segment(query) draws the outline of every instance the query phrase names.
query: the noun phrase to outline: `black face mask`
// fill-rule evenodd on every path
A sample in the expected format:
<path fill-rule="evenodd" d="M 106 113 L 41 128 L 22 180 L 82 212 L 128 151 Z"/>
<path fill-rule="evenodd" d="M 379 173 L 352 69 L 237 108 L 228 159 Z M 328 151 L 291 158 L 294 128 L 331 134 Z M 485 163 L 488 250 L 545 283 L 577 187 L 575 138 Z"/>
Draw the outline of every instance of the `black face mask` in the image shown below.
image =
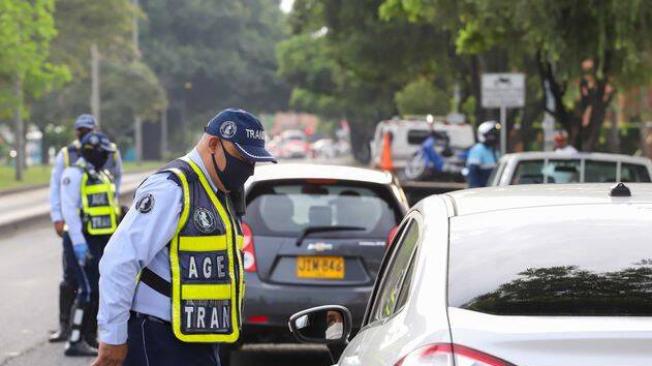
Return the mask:
<path fill-rule="evenodd" d="M 218 177 L 224 186 L 229 191 L 237 191 L 243 188 L 245 181 L 254 173 L 254 165 L 244 162 L 229 154 L 220 141 L 226 160 L 226 166 L 224 171 L 221 171 L 218 167 L 215 158 L 215 152 L 211 153 L 212 163 Z"/>
<path fill-rule="evenodd" d="M 85 151 L 83 154 L 84 159 L 93 166 L 97 170 L 101 170 L 104 166 L 108 159 L 109 155 L 106 151 L 90 150 L 92 151 Z"/>

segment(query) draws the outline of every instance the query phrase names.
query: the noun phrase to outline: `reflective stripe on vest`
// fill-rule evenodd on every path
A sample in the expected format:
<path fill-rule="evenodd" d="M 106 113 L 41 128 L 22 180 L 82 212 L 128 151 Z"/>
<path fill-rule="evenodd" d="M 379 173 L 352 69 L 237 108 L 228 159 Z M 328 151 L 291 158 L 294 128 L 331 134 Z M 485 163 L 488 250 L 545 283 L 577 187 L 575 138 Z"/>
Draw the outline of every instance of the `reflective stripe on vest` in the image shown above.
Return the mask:
<path fill-rule="evenodd" d="M 81 196 L 83 217 L 85 224 L 85 231 L 91 235 L 108 235 L 114 233 L 117 227 L 118 214 L 120 209 L 115 199 L 115 186 L 109 177 L 104 172 L 99 172 L 95 177 L 91 177 L 89 173 L 81 166 L 79 167 L 84 170 L 81 185 Z"/>
<path fill-rule="evenodd" d="M 178 168 L 168 169 L 177 176 L 183 191 L 183 208 L 176 231 L 169 248 L 172 281 L 171 316 L 173 332 L 178 339 L 185 342 L 200 343 L 233 343 L 238 340 L 242 321 L 241 317 L 244 294 L 244 278 L 241 253 L 240 249 L 243 241 L 240 231 L 233 225 L 239 225 L 231 217 L 212 189 L 200 168 L 189 159 L 183 159 L 197 176 L 199 187 L 192 189 L 184 172 Z M 191 192 L 202 196 L 211 208 L 195 207 L 196 196 L 191 203 Z M 195 227 L 204 226 L 199 235 L 186 235 L 190 230 L 186 225 Z M 215 211 L 223 226 L 223 233 L 214 216 Z"/>

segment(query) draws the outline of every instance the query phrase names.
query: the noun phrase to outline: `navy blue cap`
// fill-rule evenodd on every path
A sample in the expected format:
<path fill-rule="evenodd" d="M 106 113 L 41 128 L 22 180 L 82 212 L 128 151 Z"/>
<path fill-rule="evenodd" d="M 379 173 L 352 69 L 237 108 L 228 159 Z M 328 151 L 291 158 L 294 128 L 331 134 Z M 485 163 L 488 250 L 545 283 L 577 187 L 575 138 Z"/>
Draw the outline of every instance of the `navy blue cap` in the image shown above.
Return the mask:
<path fill-rule="evenodd" d="M 87 114 L 83 114 L 79 116 L 78 116 L 74 124 L 74 128 L 77 129 L 83 128 L 92 129 L 90 130 L 95 129 L 96 125 L 96 120 L 93 115 Z"/>
<path fill-rule="evenodd" d="M 260 121 L 250 113 L 243 110 L 230 108 L 222 111 L 209 121 L 205 128 L 205 132 L 213 136 L 232 142 L 245 159 L 251 162 L 272 162 L 276 163 L 276 159 L 270 152 L 265 149 L 265 134 L 264 129 Z"/>
<path fill-rule="evenodd" d="M 84 149 L 101 150 L 99 151 L 114 152 L 115 150 L 115 145 L 113 145 L 107 136 L 100 132 L 89 132 L 80 140 L 82 150 Z"/>

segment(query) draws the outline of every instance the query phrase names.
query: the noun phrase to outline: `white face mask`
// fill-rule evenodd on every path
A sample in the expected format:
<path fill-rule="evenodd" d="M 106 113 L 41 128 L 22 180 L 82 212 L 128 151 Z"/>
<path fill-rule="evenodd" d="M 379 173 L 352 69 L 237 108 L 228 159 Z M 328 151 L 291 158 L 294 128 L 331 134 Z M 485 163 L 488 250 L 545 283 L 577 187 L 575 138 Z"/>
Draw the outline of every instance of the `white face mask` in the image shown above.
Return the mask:
<path fill-rule="evenodd" d="M 326 339 L 332 340 L 341 338 L 343 334 L 343 324 L 339 322 L 335 322 L 337 323 L 334 323 L 326 329 L 325 334 Z"/>

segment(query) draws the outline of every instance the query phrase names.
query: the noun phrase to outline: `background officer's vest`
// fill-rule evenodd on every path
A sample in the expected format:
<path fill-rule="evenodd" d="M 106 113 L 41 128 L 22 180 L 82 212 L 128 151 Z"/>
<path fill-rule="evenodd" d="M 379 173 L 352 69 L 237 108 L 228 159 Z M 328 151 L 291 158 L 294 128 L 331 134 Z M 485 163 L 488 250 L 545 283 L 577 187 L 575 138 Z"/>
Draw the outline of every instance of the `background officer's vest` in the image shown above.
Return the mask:
<path fill-rule="evenodd" d="M 172 172 L 171 178 L 183 189 L 183 207 L 175 234 L 169 246 L 172 286 L 146 267 L 139 278 L 146 284 L 164 295 L 171 297 L 171 315 L 173 331 L 178 339 L 185 342 L 233 343 L 238 340 L 240 332 L 244 291 L 244 278 L 242 256 L 243 237 L 239 222 L 234 218 L 228 205 L 228 198 L 221 193 L 215 193 L 200 168 L 188 158 L 172 161 L 161 172 Z"/>
<path fill-rule="evenodd" d="M 80 155 L 79 150 L 81 146 L 79 141 L 75 139 L 75 141 L 61 149 L 63 154 L 64 162 L 64 169 L 70 166 L 73 164 L 79 159 Z"/>
<path fill-rule="evenodd" d="M 109 235 L 115 232 L 117 227 L 120 208 L 115 199 L 115 186 L 108 172 L 104 171 L 95 172 L 89 169 L 86 162 L 82 161 L 75 165 L 83 171 L 81 186 L 81 195 L 82 207 L 81 214 L 84 225 L 84 232 L 90 235 Z"/>

